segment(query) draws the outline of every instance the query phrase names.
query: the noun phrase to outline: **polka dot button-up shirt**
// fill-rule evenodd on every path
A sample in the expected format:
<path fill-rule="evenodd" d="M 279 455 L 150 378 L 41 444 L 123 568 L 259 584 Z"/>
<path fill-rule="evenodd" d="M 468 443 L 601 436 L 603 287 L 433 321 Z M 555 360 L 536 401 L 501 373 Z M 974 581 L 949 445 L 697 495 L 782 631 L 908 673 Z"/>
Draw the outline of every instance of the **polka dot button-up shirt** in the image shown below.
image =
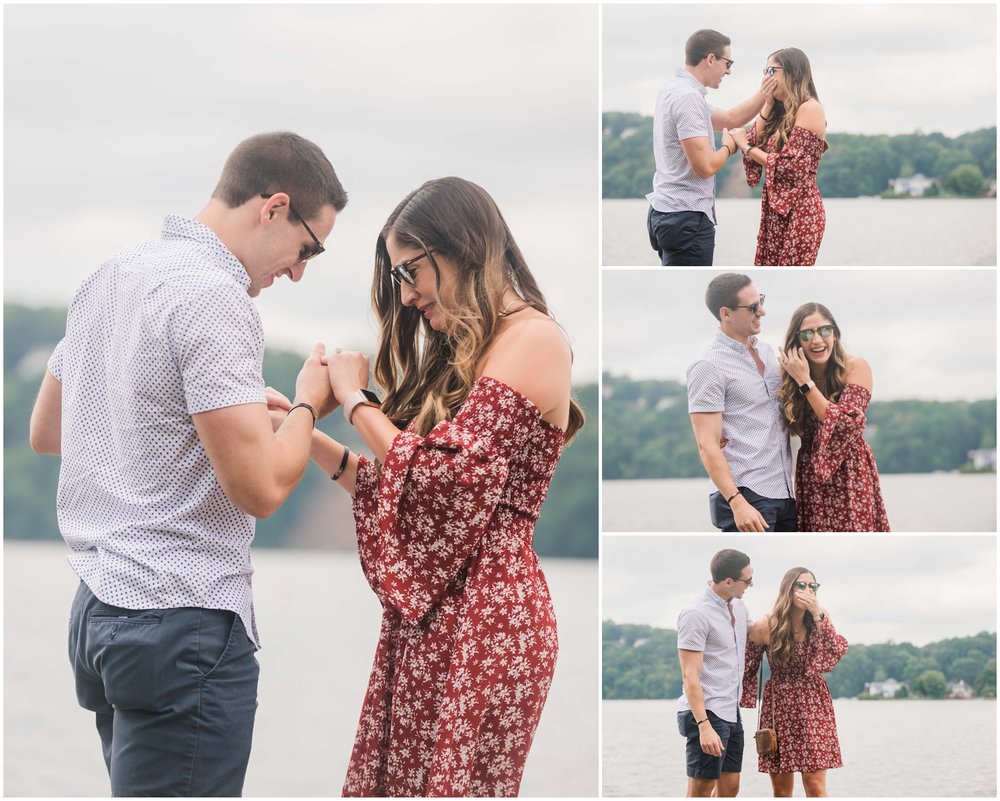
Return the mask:
<path fill-rule="evenodd" d="M 232 610 L 240 616 L 251 639 L 259 647 L 252 602 L 250 548 L 256 520 L 236 507 L 223 492 L 193 425 L 193 414 L 234 405 L 265 402 L 262 368 L 264 345 L 260 318 L 248 294 L 250 282 L 244 267 L 209 228 L 193 220 L 168 216 L 159 239 L 136 244 L 118 253 L 82 284 L 69 307 L 66 332 L 49 361 L 49 372 L 62 383 L 62 459 L 57 497 L 59 529 L 71 550 L 70 565 L 102 602 L 130 609 L 194 607 Z"/>

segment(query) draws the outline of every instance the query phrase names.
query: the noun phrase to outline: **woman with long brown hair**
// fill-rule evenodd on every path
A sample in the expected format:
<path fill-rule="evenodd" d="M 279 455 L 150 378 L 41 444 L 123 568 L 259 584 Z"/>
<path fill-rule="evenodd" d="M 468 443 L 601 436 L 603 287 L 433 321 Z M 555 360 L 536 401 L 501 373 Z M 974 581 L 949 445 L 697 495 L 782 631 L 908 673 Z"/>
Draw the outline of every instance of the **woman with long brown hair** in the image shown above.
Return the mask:
<path fill-rule="evenodd" d="M 372 298 L 381 329 L 373 376 L 385 392 L 381 400 L 368 390 L 369 361 L 362 353 L 328 353 L 331 387 L 347 418 L 374 453 L 375 460 L 360 458 L 326 436 L 316 434 L 312 457 L 352 494 L 362 569 L 384 608 L 381 632 L 344 788 L 348 796 L 460 796 L 515 795 L 553 674 L 557 652 L 556 623 L 549 592 L 531 542 L 534 526 L 564 444 L 584 423 L 570 389 L 571 351 L 495 202 L 480 186 L 455 177 L 426 182 L 396 206 L 377 239 Z"/>
<path fill-rule="evenodd" d="M 836 632 L 828 614 L 818 603 L 817 594 L 820 586 L 811 570 L 795 566 L 784 574 L 772 611 L 754 623 L 748 635 L 741 707 L 755 707 L 758 688 L 758 672 L 763 654 L 767 653 L 771 674 L 763 689 L 759 728 L 773 728 L 777 734 L 777 749 L 775 753 L 759 756 L 759 771 L 770 775 L 774 797 L 789 797 L 793 795 L 795 773 L 801 773 L 804 790 L 808 797 L 826 796 L 826 770 L 843 766 L 831 693 L 821 674 L 831 671 L 848 650 L 847 640 Z"/>
<path fill-rule="evenodd" d="M 808 58 L 799 48 L 785 48 L 770 54 L 763 72 L 777 79 L 772 90 L 765 92 L 764 106 L 749 131 L 739 128 L 729 131 L 742 153 L 748 184 L 755 187 L 765 172 L 765 183 L 762 192 L 762 213 L 755 258 L 755 265 L 788 266 L 814 266 L 825 228 L 825 209 L 815 181 L 820 159 L 827 149 L 825 112 L 819 101 Z"/>
<path fill-rule="evenodd" d="M 790 434 L 800 436 L 802 444 L 797 457 L 795 482 L 797 525 L 798 531 L 851 532 L 889 531 L 889 523 L 881 494 L 878 473 L 873 453 L 864 436 L 867 409 L 873 388 L 872 369 L 862 357 L 849 355 L 843 348 L 840 329 L 829 309 L 822 304 L 811 302 L 801 306 L 793 313 L 778 360 L 784 373 L 780 393 Z"/>

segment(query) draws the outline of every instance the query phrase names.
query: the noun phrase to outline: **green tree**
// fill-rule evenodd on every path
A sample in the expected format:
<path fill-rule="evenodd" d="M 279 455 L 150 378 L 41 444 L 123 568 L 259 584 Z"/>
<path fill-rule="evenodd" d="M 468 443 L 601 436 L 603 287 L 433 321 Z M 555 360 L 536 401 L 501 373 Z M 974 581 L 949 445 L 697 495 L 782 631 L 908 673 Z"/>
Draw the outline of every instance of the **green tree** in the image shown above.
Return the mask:
<path fill-rule="evenodd" d="M 989 698 L 996 698 L 996 658 L 994 657 L 987 662 L 973 683 L 973 687 L 976 694 L 982 697 Z"/>
<path fill-rule="evenodd" d="M 982 173 L 979 167 L 973 164 L 962 164 L 949 171 L 944 182 L 945 189 L 957 195 L 965 197 L 978 197 L 985 189 Z"/>
<path fill-rule="evenodd" d="M 937 670 L 930 670 L 921 674 L 911 682 L 911 691 L 915 694 L 922 697 L 936 699 L 943 698 L 947 692 L 947 682 L 943 673 Z"/>

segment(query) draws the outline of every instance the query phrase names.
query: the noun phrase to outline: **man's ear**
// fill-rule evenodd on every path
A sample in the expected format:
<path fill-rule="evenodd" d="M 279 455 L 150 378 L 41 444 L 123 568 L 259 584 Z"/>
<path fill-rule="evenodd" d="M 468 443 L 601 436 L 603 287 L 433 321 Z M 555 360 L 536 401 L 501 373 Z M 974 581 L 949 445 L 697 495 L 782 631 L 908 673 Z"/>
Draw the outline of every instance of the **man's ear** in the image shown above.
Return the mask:
<path fill-rule="evenodd" d="M 271 220 L 279 213 L 287 215 L 290 205 L 290 198 L 285 192 L 278 192 L 265 199 L 260 209 L 260 220 L 262 224 Z"/>

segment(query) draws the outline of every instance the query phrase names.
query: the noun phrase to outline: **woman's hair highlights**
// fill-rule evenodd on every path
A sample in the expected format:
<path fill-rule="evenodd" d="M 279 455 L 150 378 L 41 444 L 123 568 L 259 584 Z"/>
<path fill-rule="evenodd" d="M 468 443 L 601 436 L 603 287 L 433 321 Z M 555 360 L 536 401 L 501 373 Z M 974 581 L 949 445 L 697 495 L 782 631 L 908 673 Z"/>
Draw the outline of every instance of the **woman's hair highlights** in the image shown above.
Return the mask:
<path fill-rule="evenodd" d="M 405 197 L 390 215 L 377 239 L 372 301 L 380 326 L 380 340 L 374 366 L 375 379 L 387 392 L 381 409 L 400 428 L 412 422 L 418 434 L 425 435 L 438 421 L 451 419 L 476 381 L 476 369 L 490 345 L 502 317 L 504 293 L 511 287 L 526 304 L 549 316 L 549 311 L 544 298 L 495 202 L 482 187 L 460 178 L 448 177 L 428 181 Z M 447 322 L 447 333 L 435 331 L 415 308 L 402 306 L 399 290 L 390 276 L 391 264 L 386 244 L 390 233 L 398 244 L 426 251 L 440 288 L 440 271 L 434 255 L 448 257 L 459 269 L 454 298 L 438 298 L 437 311 Z M 582 426 L 584 418 L 580 405 L 571 400 L 567 440 Z"/>
<path fill-rule="evenodd" d="M 792 656 L 795 642 L 792 621 L 794 610 L 792 605 L 793 597 L 793 584 L 801 574 L 808 573 L 815 578 L 815 574 L 806 567 L 793 567 L 785 573 L 781 581 L 777 599 L 769 616 L 769 647 L 771 664 L 780 666 L 788 664 Z M 804 617 L 807 639 L 815 625 L 811 613 L 806 610 Z"/>
<path fill-rule="evenodd" d="M 767 142 L 773 134 L 777 134 L 774 150 L 780 152 L 790 137 L 799 107 L 810 98 L 818 101 L 818 96 L 812 76 L 809 60 L 804 52 L 797 48 L 784 48 L 769 55 L 783 68 L 787 96 L 785 101 L 774 101 L 771 114 L 764 125 L 763 141 Z"/>
<path fill-rule="evenodd" d="M 823 305 L 815 302 L 809 302 L 799 307 L 793 314 L 785 336 L 784 351 L 801 346 L 798 336 L 803 320 L 810 315 L 817 313 L 828 319 L 834 330 L 834 339 L 830 357 L 825 366 L 824 386 L 823 391 L 829 401 L 837 402 L 845 385 L 847 356 L 841 344 L 841 331 L 829 309 Z M 808 400 L 799 391 L 799 386 L 791 376 L 785 373 L 779 393 L 788 425 L 788 429 L 791 434 L 801 436 L 804 431 L 809 408 Z"/>

